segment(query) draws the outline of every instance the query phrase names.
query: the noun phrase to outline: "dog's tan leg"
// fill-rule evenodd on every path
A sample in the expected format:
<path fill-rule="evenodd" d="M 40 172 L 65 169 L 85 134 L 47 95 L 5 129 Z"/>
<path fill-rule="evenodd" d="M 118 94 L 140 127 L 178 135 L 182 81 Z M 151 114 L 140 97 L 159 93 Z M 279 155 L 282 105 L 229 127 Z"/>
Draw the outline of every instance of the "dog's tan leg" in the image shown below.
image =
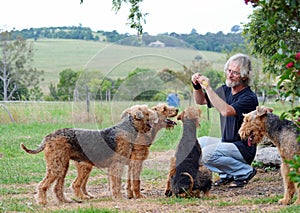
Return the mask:
<path fill-rule="evenodd" d="M 111 182 L 110 171 L 110 167 L 108 167 L 107 172 L 108 179 L 107 182 L 108 180 L 107 185 L 107 190 L 108 194 L 111 194 L 112 191 L 111 186 Z"/>
<path fill-rule="evenodd" d="M 76 178 L 71 185 L 72 188 L 75 194 L 75 196 L 81 199 L 88 199 L 93 198 L 93 196 L 87 193 L 86 187 L 88 179 L 93 167 L 92 165 L 80 162 L 74 162 L 75 167 L 76 165 L 77 171 L 77 176 Z"/>
<path fill-rule="evenodd" d="M 56 178 L 51 172 L 47 170 L 45 178 L 38 184 L 37 191 L 38 191 L 37 196 L 38 203 L 41 205 L 46 205 L 47 203 L 47 192 L 51 185 L 56 179 Z"/>
<path fill-rule="evenodd" d="M 95 196 L 87 192 L 87 187 L 86 189 L 87 185 L 88 179 L 93 167 L 88 166 L 87 168 L 86 166 L 84 173 L 85 171 L 85 176 L 83 182 L 81 186 L 81 190 L 83 193 L 85 195 L 89 197 L 89 199 L 94 198 Z"/>
<path fill-rule="evenodd" d="M 65 165 L 62 165 L 63 169 L 62 167 L 61 171 L 57 174 L 58 176 L 56 183 L 54 187 L 54 192 L 57 198 L 60 202 L 70 203 L 74 201 L 67 199 L 64 195 L 63 188 L 64 190 L 64 182 L 65 178 L 69 165 L 69 160 L 70 159 L 66 160 Z"/>
<path fill-rule="evenodd" d="M 296 190 L 297 196 L 297 198 L 295 202 L 294 203 L 295 205 L 299 205 L 300 203 L 300 187 L 298 187 L 298 183 L 294 183 L 294 186 Z"/>
<path fill-rule="evenodd" d="M 142 172 L 143 161 L 136 160 L 138 161 L 132 161 L 133 166 L 132 167 L 132 188 L 135 198 L 143 198 L 145 197 L 141 194 L 140 187 L 140 182 L 141 184 L 140 178 L 141 170 Z"/>
<path fill-rule="evenodd" d="M 116 163 L 112 163 L 109 170 L 109 175 L 111 182 L 112 194 L 112 198 L 115 199 L 120 199 L 121 197 L 121 183 L 123 171 L 124 166 L 123 163 L 119 162 L 114 162 Z"/>
<path fill-rule="evenodd" d="M 295 190 L 294 183 L 290 180 L 289 179 L 288 175 L 290 171 L 289 167 L 286 163 L 282 163 L 281 166 L 281 174 L 283 179 L 284 189 L 284 197 L 277 202 L 280 204 L 287 205 L 291 203 L 293 196 L 295 192 Z"/>
<path fill-rule="evenodd" d="M 172 194 L 170 180 L 171 182 L 171 178 L 174 174 L 175 176 L 176 170 L 176 158 L 174 157 L 173 156 L 170 160 L 170 168 L 167 180 L 165 192 L 165 196 L 166 196 L 170 197 Z"/>
<path fill-rule="evenodd" d="M 165 195 L 169 197 L 169 196 L 173 195 L 171 194 L 170 185 L 170 174 L 169 172 L 166 185 L 165 194 Z"/>
<path fill-rule="evenodd" d="M 294 183 L 295 190 L 297 195 L 297 199 L 296 200 L 294 203 L 296 205 L 300 205 L 300 186 L 299 188 L 298 183 Z M 300 169 L 298 169 L 297 173 L 298 171 L 298 175 L 300 173 Z"/>
<path fill-rule="evenodd" d="M 130 161 L 128 166 L 127 185 L 127 195 L 128 199 L 132 199 L 134 197 L 132 188 L 131 187 L 132 173 L 133 165 L 133 161 Z"/>
<path fill-rule="evenodd" d="M 46 176 L 44 178 L 38 185 L 38 191 L 37 195 L 38 203 L 42 205 L 46 205 L 47 203 L 47 192 L 52 184 L 58 179 L 61 172 L 66 173 L 66 168 L 59 162 L 65 162 L 68 160 L 61 157 L 61 150 L 64 150 L 64 142 L 63 144 L 61 138 L 53 138 L 51 142 L 52 146 L 47 146 L 45 149 L 46 172 Z M 68 151 L 66 151 L 66 156 L 68 156 Z"/>
<path fill-rule="evenodd" d="M 203 195 L 205 198 L 217 198 L 215 196 L 210 194 L 210 190 L 206 191 L 205 191 Z"/>
<path fill-rule="evenodd" d="M 300 186 L 299 188 L 298 183 L 294 183 L 294 186 L 296 190 L 297 194 L 297 198 L 294 204 L 299 205 L 300 205 Z M 298 169 L 298 174 L 300 171 L 300 169 Z"/>

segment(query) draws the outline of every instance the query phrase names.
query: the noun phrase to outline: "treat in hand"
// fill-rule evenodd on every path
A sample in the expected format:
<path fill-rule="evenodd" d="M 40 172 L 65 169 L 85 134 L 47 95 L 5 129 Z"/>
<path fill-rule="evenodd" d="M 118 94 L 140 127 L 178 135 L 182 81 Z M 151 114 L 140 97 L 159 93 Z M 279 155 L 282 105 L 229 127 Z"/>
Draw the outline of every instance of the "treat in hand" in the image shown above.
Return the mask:
<path fill-rule="evenodd" d="M 207 87 L 208 86 L 208 82 L 204 80 L 200 83 L 204 86 Z"/>

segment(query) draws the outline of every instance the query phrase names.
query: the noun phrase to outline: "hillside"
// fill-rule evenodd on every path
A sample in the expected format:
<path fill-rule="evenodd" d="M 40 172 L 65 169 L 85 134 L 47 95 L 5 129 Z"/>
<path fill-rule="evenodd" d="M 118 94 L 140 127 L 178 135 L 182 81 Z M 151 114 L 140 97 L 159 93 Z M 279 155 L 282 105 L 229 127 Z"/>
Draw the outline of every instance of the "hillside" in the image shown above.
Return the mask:
<path fill-rule="evenodd" d="M 183 48 L 166 47 L 162 48 L 138 47 L 119 45 L 112 43 L 108 43 L 92 41 L 56 39 L 41 39 L 41 40 L 34 41 L 35 57 L 34 55 L 33 67 L 45 71 L 44 77 L 45 81 L 40 84 L 45 94 L 48 93 L 48 87 L 51 81 L 56 84 L 59 78 L 59 72 L 69 68 L 76 71 L 83 70 L 85 72 L 96 71 L 113 79 L 122 78 L 126 77 L 128 73 L 136 68 L 146 68 L 160 71 L 165 68 L 166 68 L 178 71 L 183 70 L 183 66 L 191 67 L 195 58 L 195 56 L 200 55 L 202 59 L 210 62 L 214 69 L 222 70 L 222 67 L 225 61 L 225 54 L 205 51 L 200 51 L 190 48 L 183 49 Z"/>

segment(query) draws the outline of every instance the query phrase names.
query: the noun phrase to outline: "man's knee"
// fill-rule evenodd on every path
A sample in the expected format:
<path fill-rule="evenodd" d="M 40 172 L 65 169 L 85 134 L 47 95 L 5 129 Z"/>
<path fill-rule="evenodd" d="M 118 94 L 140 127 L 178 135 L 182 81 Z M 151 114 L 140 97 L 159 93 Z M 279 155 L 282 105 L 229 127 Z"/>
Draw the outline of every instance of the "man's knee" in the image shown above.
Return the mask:
<path fill-rule="evenodd" d="M 203 136 L 201 137 L 198 138 L 199 145 L 200 143 L 201 148 L 205 148 L 204 147 L 211 144 L 210 139 L 212 137 L 206 136 Z"/>
<path fill-rule="evenodd" d="M 203 148 L 202 151 L 202 162 L 205 164 L 209 163 L 210 160 L 213 153 L 212 151 L 211 153 L 211 149 L 205 148 Z"/>

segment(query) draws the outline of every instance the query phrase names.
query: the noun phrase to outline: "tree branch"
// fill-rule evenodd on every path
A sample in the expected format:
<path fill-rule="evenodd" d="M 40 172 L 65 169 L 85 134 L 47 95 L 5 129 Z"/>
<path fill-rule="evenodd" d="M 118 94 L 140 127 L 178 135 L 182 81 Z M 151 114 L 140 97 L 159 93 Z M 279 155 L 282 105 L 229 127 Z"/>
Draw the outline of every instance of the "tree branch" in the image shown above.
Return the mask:
<path fill-rule="evenodd" d="M 14 83 L 14 87 L 10 93 L 7 99 L 9 100 L 12 96 L 13 94 L 17 89 L 17 85 L 15 84 Z"/>

